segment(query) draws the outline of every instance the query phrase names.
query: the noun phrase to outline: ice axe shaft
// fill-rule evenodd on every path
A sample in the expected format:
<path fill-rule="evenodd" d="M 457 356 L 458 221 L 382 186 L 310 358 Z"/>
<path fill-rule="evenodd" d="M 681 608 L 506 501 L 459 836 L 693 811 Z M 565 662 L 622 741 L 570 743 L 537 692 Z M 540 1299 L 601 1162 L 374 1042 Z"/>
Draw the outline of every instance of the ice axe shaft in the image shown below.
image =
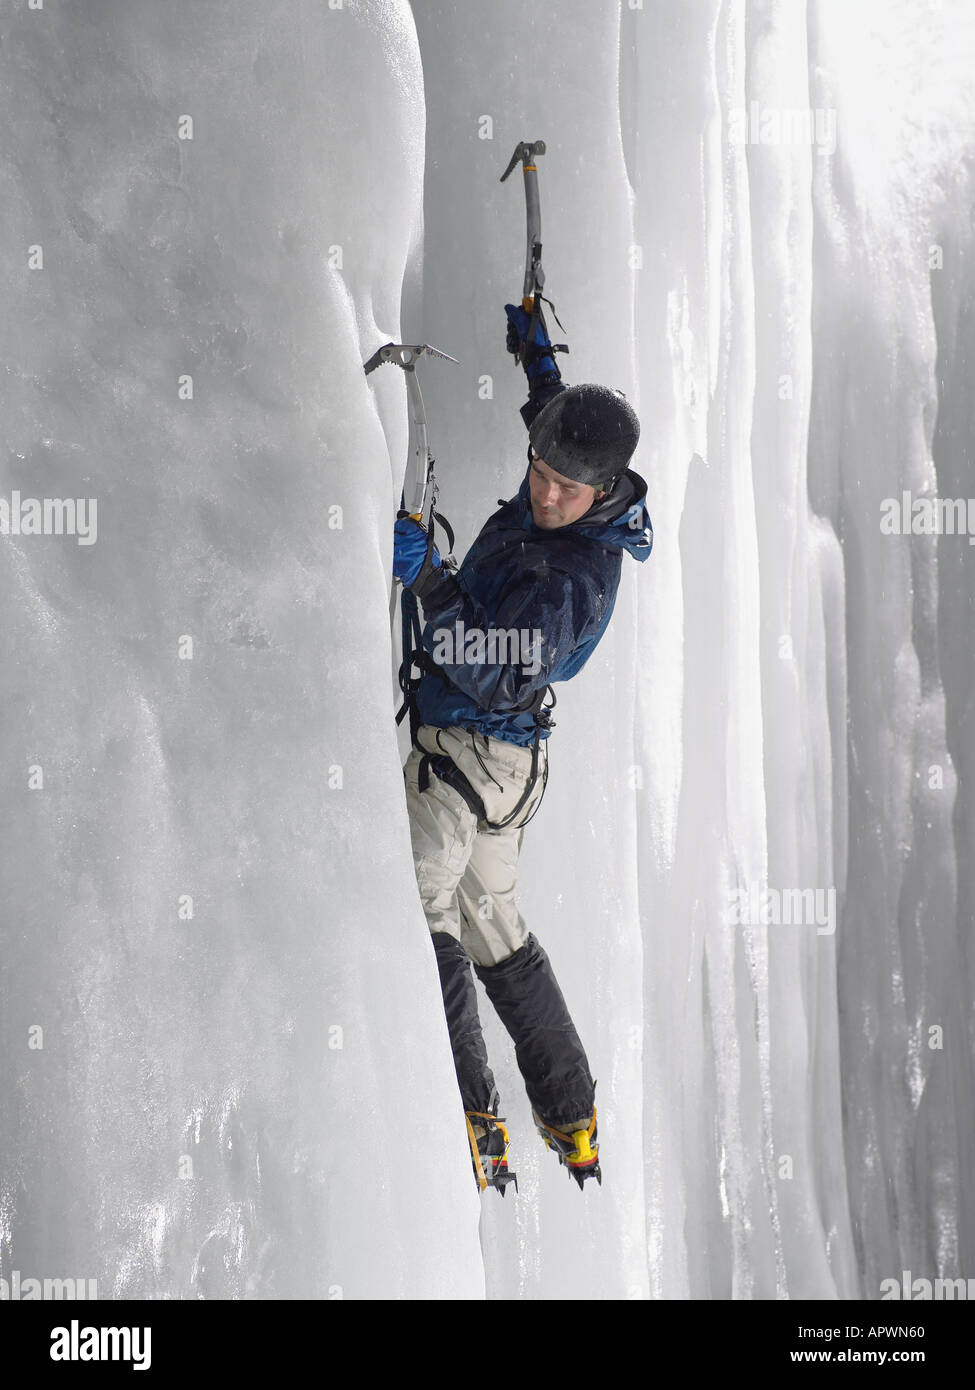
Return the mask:
<path fill-rule="evenodd" d="M 387 343 L 376 351 L 363 366 L 366 375 L 385 363 L 393 363 L 401 367 L 406 375 L 409 423 L 409 452 L 402 499 L 403 508 L 415 519 L 428 528 L 435 500 L 436 488 L 433 471 L 434 461 L 429 451 L 423 401 L 416 373 L 416 363 L 425 352 L 431 356 L 456 363 L 457 359 L 428 344 L 418 345 Z"/>
<path fill-rule="evenodd" d="M 536 156 L 544 154 L 546 149 L 544 140 L 519 142 L 500 181 L 505 181 L 521 159 L 523 169 L 526 204 L 527 236 L 526 245 L 526 262 L 523 289 L 522 306 L 526 312 L 531 312 L 534 307 L 534 295 L 544 289 L 545 278 L 541 260 L 541 221 Z"/>

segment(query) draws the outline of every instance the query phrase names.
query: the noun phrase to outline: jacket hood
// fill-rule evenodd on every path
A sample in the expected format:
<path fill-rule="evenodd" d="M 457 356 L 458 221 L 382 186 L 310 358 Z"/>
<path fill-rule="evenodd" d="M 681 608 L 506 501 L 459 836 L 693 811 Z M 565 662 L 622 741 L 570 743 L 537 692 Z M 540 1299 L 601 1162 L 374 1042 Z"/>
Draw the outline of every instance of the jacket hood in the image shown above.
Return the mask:
<path fill-rule="evenodd" d="M 633 470 L 628 469 L 618 476 L 612 490 L 578 520 L 567 527 L 557 528 L 560 533 L 573 532 L 603 544 L 613 545 L 626 550 L 638 561 L 645 561 L 651 553 L 653 542 L 652 523 L 646 507 L 647 484 L 643 478 Z M 530 464 L 517 495 L 525 513 L 525 527 L 540 535 L 549 534 L 545 529 L 536 527 L 532 519 L 530 503 Z"/>

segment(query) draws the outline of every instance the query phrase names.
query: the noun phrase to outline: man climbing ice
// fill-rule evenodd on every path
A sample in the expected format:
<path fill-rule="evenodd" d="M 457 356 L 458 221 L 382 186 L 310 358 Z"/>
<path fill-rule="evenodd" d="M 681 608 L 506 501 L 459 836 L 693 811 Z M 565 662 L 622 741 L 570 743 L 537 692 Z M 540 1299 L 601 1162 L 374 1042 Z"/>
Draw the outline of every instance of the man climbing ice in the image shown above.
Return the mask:
<path fill-rule="evenodd" d="M 531 389 L 521 413 L 529 432 L 529 469 L 517 495 L 487 520 L 456 574 L 446 567 L 425 528 L 402 514 L 395 527 L 394 573 L 421 602 L 425 621 L 411 720 L 415 742 L 404 768 L 416 876 L 436 955 L 448 1027 L 478 1184 L 501 1189 L 514 1178 L 507 1165 L 508 1140 L 480 1026 L 471 963 L 510 1036 L 539 1132 L 582 1187 L 589 1176 L 600 1180 L 593 1077 L 548 958 L 515 903 L 517 866 L 526 824 L 541 802 L 548 771 L 549 706 L 543 704 L 551 682 L 569 679 L 579 671 L 601 638 L 613 610 L 625 552 L 641 562 L 649 556 L 653 539 L 644 480 L 627 466 L 639 440 L 638 418 L 620 393 L 598 385 L 565 386 L 543 320 L 533 323 L 523 308 L 507 304 L 508 348 L 525 367 Z M 464 661 L 471 634 L 532 633 L 529 662 L 523 644 L 473 645 L 478 661 Z M 469 640 L 449 651 L 442 637 L 462 630 Z"/>

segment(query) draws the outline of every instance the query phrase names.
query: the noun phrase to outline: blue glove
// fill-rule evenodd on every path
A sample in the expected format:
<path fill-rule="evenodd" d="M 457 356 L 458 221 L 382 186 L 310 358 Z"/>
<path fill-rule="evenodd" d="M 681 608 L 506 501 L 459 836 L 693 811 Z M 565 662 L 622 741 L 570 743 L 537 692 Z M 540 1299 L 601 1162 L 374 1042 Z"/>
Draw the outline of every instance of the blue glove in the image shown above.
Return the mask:
<path fill-rule="evenodd" d="M 427 564 L 427 553 L 431 538 L 423 527 L 409 516 L 403 516 L 395 522 L 394 531 L 393 573 L 407 588 L 411 588 L 426 570 L 426 575 L 442 566 L 442 559 L 436 547 L 432 547 L 431 564 Z"/>
<path fill-rule="evenodd" d="M 531 315 L 520 306 L 506 304 L 505 309 L 508 320 L 506 347 L 508 351 L 516 355 L 523 351 L 530 326 Z M 544 355 L 525 365 L 526 374 L 530 382 L 549 374 L 558 374 L 553 356 Z M 540 319 L 535 326 L 534 343 L 541 347 L 551 347 L 551 341 Z"/>

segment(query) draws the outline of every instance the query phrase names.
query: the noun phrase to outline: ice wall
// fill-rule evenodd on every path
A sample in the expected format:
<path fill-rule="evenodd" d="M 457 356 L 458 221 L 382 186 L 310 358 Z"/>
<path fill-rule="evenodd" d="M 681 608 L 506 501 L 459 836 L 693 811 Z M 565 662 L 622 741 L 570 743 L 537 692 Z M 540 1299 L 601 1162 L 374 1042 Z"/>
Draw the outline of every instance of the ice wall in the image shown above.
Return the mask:
<path fill-rule="evenodd" d="M 971 799 L 970 676 L 973 624 L 972 551 L 966 535 L 884 535 L 878 522 L 884 498 L 969 498 L 973 490 L 970 397 L 972 258 L 973 33 L 970 12 L 962 5 L 916 5 L 886 11 L 854 6 L 841 26 L 824 5 L 812 46 L 815 103 L 835 106 L 840 137 L 837 161 L 817 168 L 813 324 L 817 350 L 809 454 L 810 497 L 842 541 L 846 580 L 849 843 L 846 904 L 837 949 L 848 1181 L 864 1295 L 875 1298 L 880 1281 L 907 1269 L 928 1275 L 967 1276 L 975 1265 L 973 1010 L 972 834 L 966 811 Z M 856 52 L 870 52 L 871 63 L 852 63 Z"/>
<path fill-rule="evenodd" d="M 415 892 L 390 704 L 387 599 L 390 515 L 403 458 L 390 459 L 361 357 L 398 332 L 399 295 L 408 248 L 419 227 L 424 109 L 415 32 L 408 4 L 218 3 L 48 2 L 42 10 L 9 9 L 2 22 L 2 181 L 4 494 L 97 498 L 97 544 L 62 537 L 3 537 L 2 732 L 4 875 L 0 1217 L 3 1275 L 96 1278 L 100 1297 L 476 1297 L 484 1293 L 472 1186 L 429 938 Z M 42 248 L 43 268 L 28 269 L 30 247 Z"/>

